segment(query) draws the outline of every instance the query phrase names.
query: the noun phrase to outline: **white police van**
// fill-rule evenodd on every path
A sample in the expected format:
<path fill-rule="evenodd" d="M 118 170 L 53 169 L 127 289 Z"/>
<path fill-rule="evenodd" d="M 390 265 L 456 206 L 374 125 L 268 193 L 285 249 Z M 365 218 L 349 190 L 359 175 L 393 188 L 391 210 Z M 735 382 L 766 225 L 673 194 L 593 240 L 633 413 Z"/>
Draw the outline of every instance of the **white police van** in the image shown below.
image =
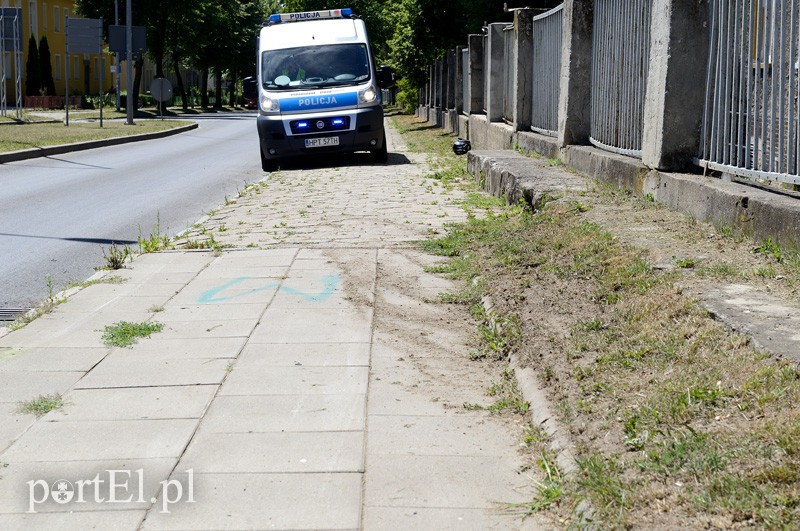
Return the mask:
<path fill-rule="evenodd" d="M 391 85 L 392 72 L 389 68 L 376 68 L 363 20 L 354 17 L 351 9 L 329 10 L 271 15 L 260 32 L 258 51 L 259 114 L 257 120 L 262 168 L 266 171 L 272 171 L 282 159 L 320 153 L 370 151 L 377 162 L 386 162 L 387 154 L 380 89 Z"/>

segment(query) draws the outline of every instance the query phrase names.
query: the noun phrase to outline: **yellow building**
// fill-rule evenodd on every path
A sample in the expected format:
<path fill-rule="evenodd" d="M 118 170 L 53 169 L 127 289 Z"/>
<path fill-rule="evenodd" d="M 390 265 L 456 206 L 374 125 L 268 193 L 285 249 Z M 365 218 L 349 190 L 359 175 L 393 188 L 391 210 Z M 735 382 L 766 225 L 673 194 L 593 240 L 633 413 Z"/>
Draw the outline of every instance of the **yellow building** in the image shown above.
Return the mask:
<path fill-rule="evenodd" d="M 65 31 L 65 18 L 74 16 L 75 9 L 74 2 L 63 0 L 0 0 L 0 6 L 5 7 L 14 7 L 21 8 L 22 16 L 22 39 L 24 52 L 21 63 L 22 89 L 24 95 L 26 74 L 25 69 L 29 49 L 28 45 L 30 36 L 34 35 L 38 45 L 42 36 L 46 34 L 51 56 L 51 64 L 57 95 L 64 96 L 66 88 L 67 62 L 69 60 L 69 90 L 71 95 L 83 95 L 85 90 L 86 77 L 86 65 L 88 60 L 88 77 L 90 88 L 89 95 L 99 96 L 101 83 L 101 71 L 104 77 L 102 84 L 104 92 L 114 87 L 113 75 L 108 68 L 113 64 L 112 55 L 106 54 L 102 65 L 99 55 L 66 54 Z M 14 61 L 10 53 L 5 53 L 7 98 L 9 105 L 13 105 L 15 97 L 15 79 Z"/>

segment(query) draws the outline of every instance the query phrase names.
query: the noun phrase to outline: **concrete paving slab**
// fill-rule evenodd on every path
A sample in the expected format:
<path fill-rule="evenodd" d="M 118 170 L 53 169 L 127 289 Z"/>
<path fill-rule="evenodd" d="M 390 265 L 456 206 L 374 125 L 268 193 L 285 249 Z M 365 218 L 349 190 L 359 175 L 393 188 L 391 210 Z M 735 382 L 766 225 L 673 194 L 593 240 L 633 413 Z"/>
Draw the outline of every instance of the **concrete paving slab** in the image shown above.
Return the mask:
<path fill-rule="evenodd" d="M 86 374 L 80 371 L 72 372 L 61 371 L 53 372 L 13 371 L 3 370 L 0 373 L 0 403 L 15 403 L 34 399 L 41 395 L 48 395 L 58 393 L 63 394 L 80 380 Z"/>
<path fill-rule="evenodd" d="M 392 371 L 373 374 L 370 386 L 370 395 L 368 403 L 368 415 L 387 415 L 408 414 L 430 416 L 439 416 L 446 409 L 463 409 L 463 403 L 477 404 L 487 408 L 494 400 L 472 389 L 460 387 L 458 376 L 452 376 L 453 380 L 443 380 L 453 385 L 443 388 L 441 378 L 424 375 L 414 367 L 401 364 Z"/>
<path fill-rule="evenodd" d="M 166 294 L 153 296 L 122 297 L 103 305 L 97 310 L 105 313 L 138 312 L 146 314 L 153 313 L 152 308 L 165 305 L 169 300 L 172 294 L 168 289 Z"/>
<path fill-rule="evenodd" d="M 135 387 L 171 386 L 221 384 L 227 373 L 230 360 L 224 359 L 199 359 L 195 358 L 179 359 L 155 359 L 129 358 L 125 349 L 117 349 L 106 358 L 76 385 L 76 389 L 120 388 Z"/>
<path fill-rule="evenodd" d="M 371 415 L 369 420 L 370 428 L 368 438 L 370 452 L 383 454 L 474 456 L 498 456 L 513 455 L 517 449 L 512 434 L 504 437 L 497 434 L 506 431 L 505 425 L 485 412 L 468 412 L 462 410 L 461 414 L 447 413 L 437 416 L 395 415 Z"/>
<path fill-rule="evenodd" d="M 266 307 L 266 303 L 255 303 L 251 304 L 241 302 L 226 304 L 193 304 L 195 305 L 183 304 L 177 305 L 169 304 L 164 311 L 158 312 L 155 317 L 160 322 L 199 320 L 224 319 L 258 319 L 264 311 Z"/>
<path fill-rule="evenodd" d="M 174 251 L 167 250 L 159 253 L 149 253 L 136 256 L 133 265 L 137 267 L 141 265 L 166 265 L 175 266 L 179 265 L 183 266 L 190 265 L 196 267 L 201 267 L 212 261 L 216 258 L 214 251 L 206 250 Z"/>
<path fill-rule="evenodd" d="M 126 356 L 131 359 L 188 359 L 192 358 L 201 359 L 224 358 L 229 359 L 237 357 L 246 341 L 246 337 L 225 337 L 198 339 L 191 338 L 175 339 L 163 339 L 159 336 L 153 336 L 149 339 L 140 342 L 125 350 Z"/>
<path fill-rule="evenodd" d="M 151 505 L 151 500 L 159 494 L 160 483 L 169 477 L 176 465 L 177 458 L 98 460 L 65 462 L 61 461 L 10 463 L 8 467 L 4 468 L 0 477 L 0 526 L 5 517 L 13 513 L 27 513 L 31 508 L 31 488 L 35 494 L 33 509 L 36 513 L 60 513 L 64 518 L 71 513 L 89 512 L 93 513 L 126 510 L 146 511 Z M 67 503 L 60 504 L 50 499 L 45 502 L 44 485 L 31 486 L 31 482 L 43 481 L 50 487 L 58 481 L 68 481 L 72 488 L 73 498 Z M 99 482 L 80 484 L 78 482 L 89 482 L 99 477 Z M 110 486 L 112 479 L 116 487 L 112 490 Z M 109 502 L 112 496 L 118 502 Z"/>
<path fill-rule="evenodd" d="M 254 327 L 255 323 L 252 319 L 238 320 L 218 320 L 190 321 L 177 321 L 166 323 L 163 331 L 159 334 L 159 338 L 164 340 L 175 339 L 201 339 L 220 338 L 245 337 L 249 336 Z"/>
<path fill-rule="evenodd" d="M 364 510 L 363 529 L 370 530 L 376 529 L 414 531 L 447 530 L 479 531 L 500 530 L 530 530 L 538 528 L 532 519 L 524 519 L 524 511 L 504 508 L 490 509 L 455 508 L 396 507 L 376 506 L 367 506 Z"/>
<path fill-rule="evenodd" d="M 199 433 L 243 433 L 356 431 L 364 429 L 365 423 L 366 395 L 307 395 L 245 396 L 219 396 L 213 403 L 203 419 Z"/>
<path fill-rule="evenodd" d="M 19 404 L 15 403 L 0 403 L 0 454 L 6 449 L 29 428 L 36 421 L 36 417 L 32 415 L 18 413 Z M 3 475 L 3 469 L 0 467 L 0 479 Z"/>
<path fill-rule="evenodd" d="M 347 309 L 326 309 L 300 309 L 294 310 L 268 309 L 264 317 L 251 336 L 251 343 L 358 343 L 369 342 L 371 338 L 372 309 L 355 310 Z"/>
<path fill-rule="evenodd" d="M 365 478 L 365 506 L 419 507 L 440 508 L 471 508 L 490 509 L 531 500 L 535 490 L 529 478 L 517 471 L 517 464 L 512 456 L 501 457 L 491 456 L 480 457 L 460 456 L 388 456 L 368 453 Z"/>
<path fill-rule="evenodd" d="M 86 513 L 49 513 L 27 514 L 12 514 L 0 516 L 0 527 L 8 531 L 28 531 L 35 529 L 85 530 L 92 529 L 102 530 L 115 529 L 136 529 L 147 511 L 121 511 L 106 511 L 100 514 Z"/>
<path fill-rule="evenodd" d="M 75 389 L 64 395 L 65 405 L 58 410 L 50 412 L 44 417 L 45 421 L 123 420 L 199 418 L 203 415 L 218 389 L 218 385 L 193 385 L 191 386 L 123 388 L 105 389 Z"/>
<path fill-rule="evenodd" d="M 244 255 L 240 255 L 236 258 L 230 258 L 213 262 L 198 275 L 198 279 L 205 278 L 213 278 L 226 279 L 242 276 L 260 278 L 279 278 L 283 276 L 288 272 L 292 262 L 292 257 L 282 257 L 278 260 L 263 258 L 254 258 Z"/>
<path fill-rule="evenodd" d="M 266 343 L 264 344 L 248 344 L 242 352 L 237 362 L 237 367 L 257 371 L 266 371 L 270 367 L 301 367 L 358 366 L 369 366 L 370 354 L 370 343 L 340 343 L 336 344 L 314 343 L 309 344 L 301 343 Z"/>
<path fill-rule="evenodd" d="M 90 348 L 102 346 L 102 332 L 98 325 L 65 325 L 59 329 L 57 323 L 53 327 L 54 321 L 40 318 L 20 330 L 15 331 L 0 339 L 0 347 L 17 347 L 40 348 L 56 347 L 69 348 Z M 108 321 L 107 324 L 113 323 L 115 321 Z"/>
<path fill-rule="evenodd" d="M 48 462 L 58 457 L 60 461 L 76 461 L 142 459 L 180 456 L 196 428 L 198 421 L 194 419 L 172 419 L 167 420 L 92 421 L 78 422 L 38 422 L 0 456 L 0 460 L 7 463 L 34 462 Z"/>
<path fill-rule="evenodd" d="M 202 433 L 195 437 L 182 458 L 179 467 L 205 473 L 298 473 L 335 472 L 363 472 L 363 431 L 349 432 L 334 432 L 245 433 Z"/>
<path fill-rule="evenodd" d="M 258 372 L 245 368 L 234 367 L 220 390 L 220 396 L 241 395 L 284 395 L 307 394 L 365 394 L 367 389 L 368 367 L 273 367 L 267 372 Z"/>
<path fill-rule="evenodd" d="M 46 371 L 55 372 L 59 371 L 74 372 L 87 372 L 110 352 L 110 348 L 102 347 L 95 348 L 52 348 L 30 349 L 15 349 L 14 355 L 0 360 L 0 370 L 21 371 Z"/>
<path fill-rule="evenodd" d="M 173 272 L 166 270 L 150 271 L 142 270 L 136 269 L 130 269 L 118 270 L 116 274 L 127 279 L 129 283 L 164 285 L 173 285 L 175 284 L 184 285 L 188 283 L 197 276 L 197 272 Z"/>
<path fill-rule="evenodd" d="M 195 497 L 197 502 L 193 504 L 179 503 L 170 508 L 171 514 L 162 514 L 152 510 L 148 515 L 142 528 L 148 530 L 225 529 L 359 529 L 362 474 L 204 474 L 195 472 Z"/>

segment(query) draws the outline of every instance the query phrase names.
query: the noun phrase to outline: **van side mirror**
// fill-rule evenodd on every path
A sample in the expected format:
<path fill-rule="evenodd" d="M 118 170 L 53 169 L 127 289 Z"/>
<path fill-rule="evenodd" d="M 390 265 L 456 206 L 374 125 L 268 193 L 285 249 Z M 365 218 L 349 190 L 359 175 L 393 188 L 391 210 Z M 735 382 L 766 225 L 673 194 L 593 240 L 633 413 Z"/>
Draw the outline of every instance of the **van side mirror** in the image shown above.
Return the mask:
<path fill-rule="evenodd" d="M 389 66 L 384 65 L 377 68 L 377 80 L 379 88 L 383 89 L 392 87 L 395 83 L 394 77 L 394 73 L 393 69 Z"/>

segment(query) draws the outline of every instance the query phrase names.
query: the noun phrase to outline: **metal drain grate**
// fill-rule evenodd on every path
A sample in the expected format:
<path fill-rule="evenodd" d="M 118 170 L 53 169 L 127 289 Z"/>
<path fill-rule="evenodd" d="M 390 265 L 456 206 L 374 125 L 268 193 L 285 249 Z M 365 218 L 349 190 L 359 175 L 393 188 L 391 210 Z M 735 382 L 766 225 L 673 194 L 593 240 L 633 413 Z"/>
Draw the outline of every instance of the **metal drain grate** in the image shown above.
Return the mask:
<path fill-rule="evenodd" d="M 19 316 L 23 315 L 31 309 L 27 308 L 0 308 L 0 321 L 12 321 L 16 320 Z"/>

